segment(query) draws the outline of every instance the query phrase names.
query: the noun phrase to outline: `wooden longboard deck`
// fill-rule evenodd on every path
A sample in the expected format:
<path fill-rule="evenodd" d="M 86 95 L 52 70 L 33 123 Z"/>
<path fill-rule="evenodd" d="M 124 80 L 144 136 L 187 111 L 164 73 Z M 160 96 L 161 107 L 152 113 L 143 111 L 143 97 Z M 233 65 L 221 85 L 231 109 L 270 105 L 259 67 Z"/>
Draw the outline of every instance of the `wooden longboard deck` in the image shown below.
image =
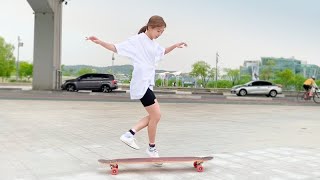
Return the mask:
<path fill-rule="evenodd" d="M 111 174 L 113 175 L 117 175 L 119 170 L 118 169 L 118 164 L 142 164 L 149 163 L 158 165 L 162 165 L 164 163 L 186 162 L 193 162 L 193 166 L 197 169 L 198 172 L 203 172 L 204 168 L 202 167 L 202 163 L 213 159 L 213 157 L 209 156 L 205 157 L 170 157 L 150 158 L 135 158 L 115 159 L 109 159 L 111 160 L 105 159 L 99 159 L 98 161 L 101 163 L 110 165 L 111 169 Z"/>
<path fill-rule="evenodd" d="M 105 159 L 101 159 L 97 160 L 101 163 L 110 164 L 126 164 L 145 163 L 161 163 L 180 162 L 188 162 L 193 161 L 202 162 L 206 161 L 211 160 L 214 158 L 209 156 L 208 156 L 206 157 L 169 157 L 151 158 L 134 158 L 116 159 L 109 159 L 111 160 Z"/>

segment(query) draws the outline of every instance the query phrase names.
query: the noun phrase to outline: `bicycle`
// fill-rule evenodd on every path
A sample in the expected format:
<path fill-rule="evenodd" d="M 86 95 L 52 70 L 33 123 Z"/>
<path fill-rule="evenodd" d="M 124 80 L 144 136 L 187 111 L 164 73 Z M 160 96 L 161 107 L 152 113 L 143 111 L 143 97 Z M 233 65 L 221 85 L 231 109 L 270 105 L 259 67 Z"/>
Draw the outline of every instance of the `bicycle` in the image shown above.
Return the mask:
<path fill-rule="evenodd" d="M 309 91 L 312 91 L 312 96 L 310 96 L 310 92 L 304 91 L 306 92 L 298 92 L 297 96 L 297 100 L 301 102 L 301 101 L 305 101 L 304 102 L 311 100 L 312 98 L 314 102 L 318 104 L 319 102 L 320 104 L 320 92 L 318 92 L 318 88 L 313 88 Z"/>

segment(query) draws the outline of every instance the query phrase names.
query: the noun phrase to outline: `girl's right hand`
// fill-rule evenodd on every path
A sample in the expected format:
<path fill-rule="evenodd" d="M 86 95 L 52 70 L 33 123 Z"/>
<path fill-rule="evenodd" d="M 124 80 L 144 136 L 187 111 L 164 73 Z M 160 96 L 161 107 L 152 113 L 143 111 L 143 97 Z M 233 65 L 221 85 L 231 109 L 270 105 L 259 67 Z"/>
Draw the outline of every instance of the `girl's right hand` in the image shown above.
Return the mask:
<path fill-rule="evenodd" d="M 86 40 L 91 40 L 93 42 L 98 44 L 100 40 L 96 37 L 94 36 L 88 36 L 90 37 L 86 37 Z"/>

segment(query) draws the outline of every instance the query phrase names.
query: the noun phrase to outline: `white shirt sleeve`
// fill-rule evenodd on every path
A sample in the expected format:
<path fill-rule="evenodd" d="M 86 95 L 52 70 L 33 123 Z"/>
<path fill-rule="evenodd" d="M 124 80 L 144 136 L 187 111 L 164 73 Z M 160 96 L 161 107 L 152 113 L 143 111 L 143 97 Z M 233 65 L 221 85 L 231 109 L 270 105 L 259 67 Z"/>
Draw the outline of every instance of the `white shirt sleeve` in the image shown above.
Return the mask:
<path fill-rule="evenodd" d="M 161 45 L 157 44 L 156 52 L 156 56 L 155 59 L 156 63 L 163 59 L 165 51 L 165 48 L 160 46 Z"/>
<path fill-rule="evenodd" d="M 120 43 L 115 44 L 116 50 L 117 50 L 117 54 L 120 54 L 118 55 L 123 56 L 133 59 L 135 55 L 136 49 L 134 45 L 134 40 L 132 37 L 128 39 L 127 40 Z"/>

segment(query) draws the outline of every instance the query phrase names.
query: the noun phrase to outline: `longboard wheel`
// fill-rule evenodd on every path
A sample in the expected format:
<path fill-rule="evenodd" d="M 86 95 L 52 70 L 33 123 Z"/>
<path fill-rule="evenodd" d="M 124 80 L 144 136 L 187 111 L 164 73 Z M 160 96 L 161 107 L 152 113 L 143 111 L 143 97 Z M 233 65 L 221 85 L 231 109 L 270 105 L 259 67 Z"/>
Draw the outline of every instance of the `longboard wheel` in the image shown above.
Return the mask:
<path fill-rule="evenodd" d="M 203 169 L 202 165 L 198 165 L 197 168 L 198 173 L 199 172 L 203 172 L 204 171 L 204 167 Z"/>
<path fill-rule="evenodd" d="M 118 168 L 112 168 L 111 173 L 113 175 L 117 175 L 118 173 Z"/>
<path fill-rule="evenodd" d="M 193 163 L 194 168 L 197 168 L 198 164 L 196 161 Z"/>
<path fill-rule="evenodd" d="M 111 169 L 116 168 L 118 168 L 118 164 L 110 164 Z"/>

